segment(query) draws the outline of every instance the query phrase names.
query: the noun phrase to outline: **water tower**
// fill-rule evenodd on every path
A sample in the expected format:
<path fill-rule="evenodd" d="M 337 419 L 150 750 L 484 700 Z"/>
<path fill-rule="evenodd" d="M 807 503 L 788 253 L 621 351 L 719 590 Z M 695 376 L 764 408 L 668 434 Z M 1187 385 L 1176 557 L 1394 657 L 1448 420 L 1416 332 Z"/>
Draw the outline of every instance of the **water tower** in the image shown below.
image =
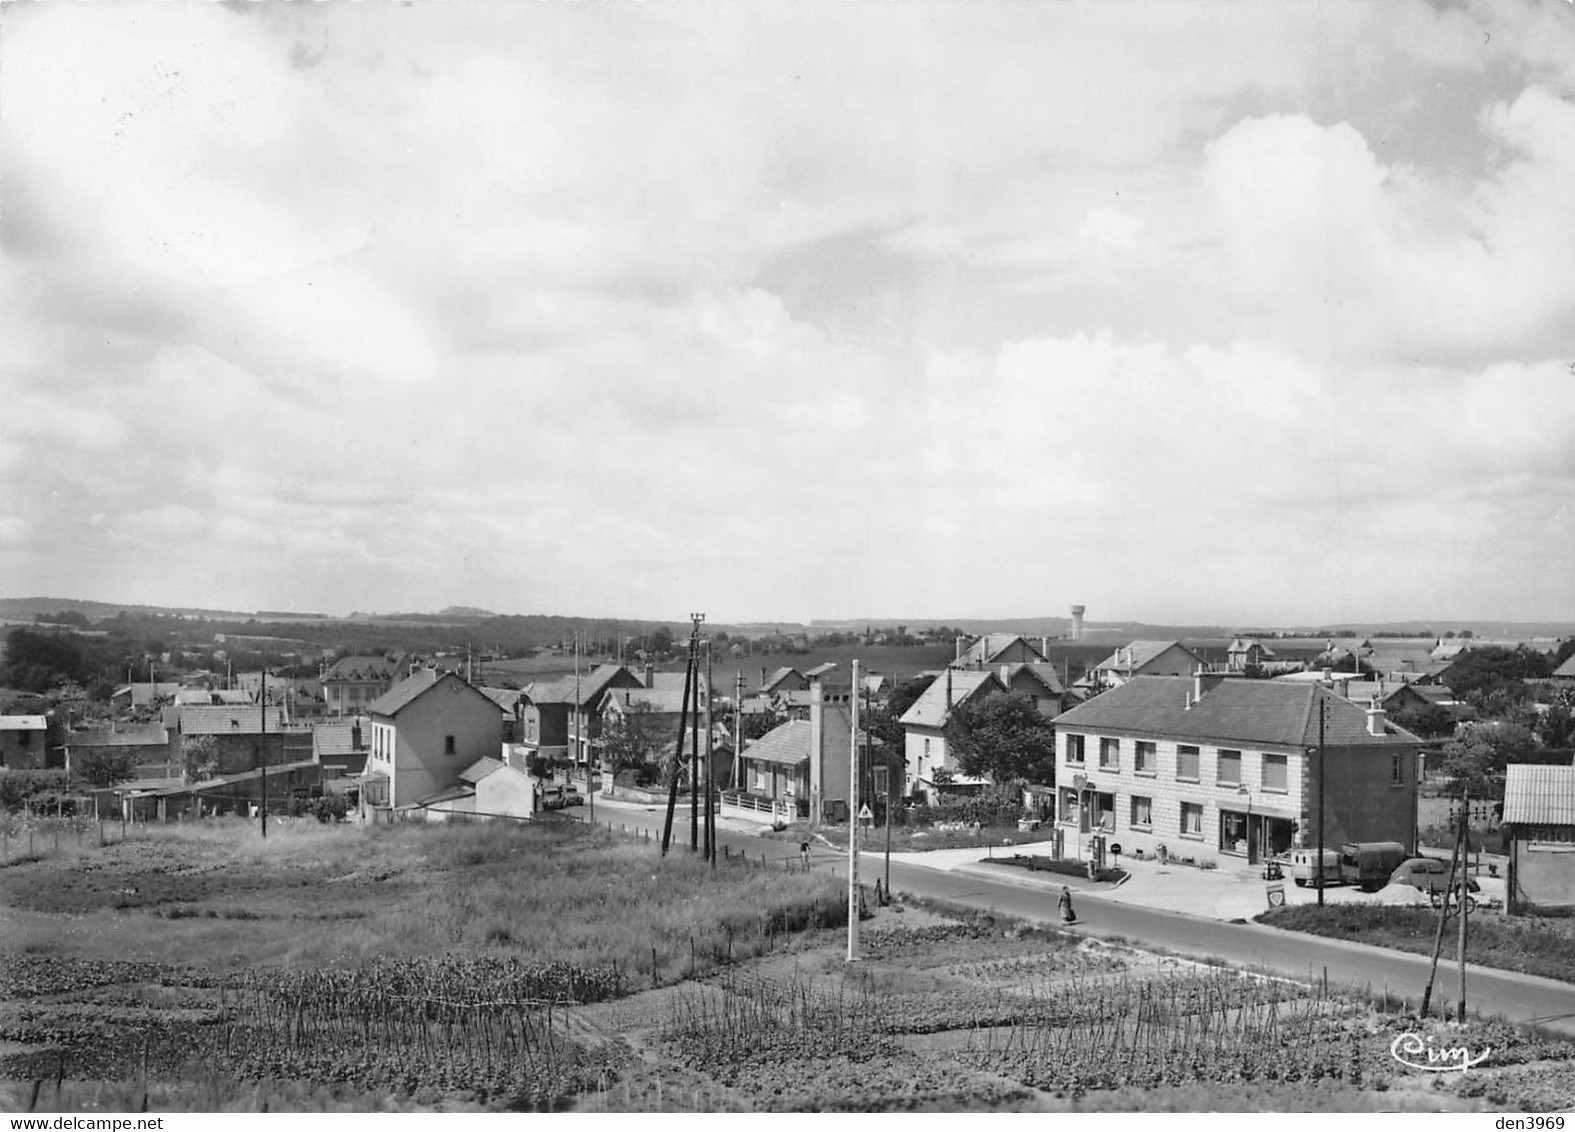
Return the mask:
<path fill-rule="evenodd" d="M 1083 621 L 1085 606 L 1079 605 L 1071 605 L 1071 639 L 1080 640 L 1083 633 Z"/>

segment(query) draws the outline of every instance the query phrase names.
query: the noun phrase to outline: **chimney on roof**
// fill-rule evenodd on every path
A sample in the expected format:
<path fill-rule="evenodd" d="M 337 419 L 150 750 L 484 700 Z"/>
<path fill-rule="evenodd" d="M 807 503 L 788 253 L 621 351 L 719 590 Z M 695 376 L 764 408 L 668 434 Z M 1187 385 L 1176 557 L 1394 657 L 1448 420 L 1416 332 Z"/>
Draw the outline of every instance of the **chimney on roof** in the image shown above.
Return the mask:
<path fill-rule="evenodd" d="M 1083 633 L 1083 621 L 1085 609 L 1083 604 L 1071 605 L 1071 635 L 1073 640 L 1081 640 Z"/>
<path fill-rule="evenodd" d="M 945 706 L 947 711 L 951 710 L 953 699 L 953 693 L 952 672 L 949 667 L 945 674 Z"/>
<path fill-rule="evenodd" d="M 1199 702 L 1205 694 L 1224 680 L 1223 676 L 1218 673 L 1210 673 L 1200 664 L 1195 669 L 1194 678 L 1193 703 Z"/>
<path fill-rule="evenodd" d="M 1370 705 L 1366 710 L 1368 734 L 1377 737 L 1382 737 L 1385 733 L 1386 712 L 1375 695 L 1371 700 Z"/>
<path fill-rule="evenodd" d="M 652 662 L 646 661 L 644 668 L 644 684 L 645 688 L 650 689 L 654 688 L 654 668 Z"/>
<path fill-rule="evenodd" d="M 352 751 L 359 750 L 362 745 L 362 731 L 359 719 L 352 723 L 351 734 Z"/>

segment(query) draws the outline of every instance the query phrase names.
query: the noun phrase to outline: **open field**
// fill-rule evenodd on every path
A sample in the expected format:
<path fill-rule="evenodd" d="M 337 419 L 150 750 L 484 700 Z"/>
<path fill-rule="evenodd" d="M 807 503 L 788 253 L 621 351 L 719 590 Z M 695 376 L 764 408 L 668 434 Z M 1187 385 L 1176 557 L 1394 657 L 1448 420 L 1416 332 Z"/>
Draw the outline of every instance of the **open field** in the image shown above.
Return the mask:
<path fill-rule="evenodd" d="M 960 919 L 915 906 L 883 909 L 864 924 L 865 962 L 843 963 L 842 891 L 834 879 L 725 862 L 719 870 L 576 824 L 356 827 L 277 822 L 265 843 L 251 826 L 222 822 L 141 829 L 122 842 L 0 868 L 0 898 L 9 930 L 0 955 L 0 1105 L 12 1111 L 203 1110 L 461 1111 L 557 1108 L 604 1110 L 1474 1109 L 1513 1098 L 1521 1110 L 1575 1105 L 1574 1045 L 1479 1022 L 1462 1031 L 1379 1011 L 1362 996 L 1224 969 L 984 916 Z M 1494 1053 L 1490 1065 L 1461 1075 L 1410 1071 L 1389 1056 L 1391 1042 L 1406 1029 Z"/>

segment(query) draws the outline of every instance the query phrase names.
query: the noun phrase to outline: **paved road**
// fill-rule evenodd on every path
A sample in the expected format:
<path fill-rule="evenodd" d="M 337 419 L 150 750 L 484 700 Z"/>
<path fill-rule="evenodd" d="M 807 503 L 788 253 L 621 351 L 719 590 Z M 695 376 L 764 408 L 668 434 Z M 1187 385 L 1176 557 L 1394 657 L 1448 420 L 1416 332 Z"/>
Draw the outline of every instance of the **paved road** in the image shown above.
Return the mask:
<path fill-rule="evenodd" d="M 1418 1000 L 1428 975 L 1428 960 L 1423 956 L 1278 930 L 1254 923 L 1239 924 L 1108 901 L 1080 886 L 1075 897 L 1080 919 L 1076 929 L 1096 937 L 1117 937 L 1197 958 L 1217 957 L 1235 964 L 1303 978 L 1327 978 L 1332 985 L 1354 985 Z M 891 863 L 892 889 L 1041 922 L 1054 922 L 1059 884 L 1022 875 L 997 878 L 974 871 L 949 871 L 902 862 Z M 1467 997 L 1471 1011 L 1518 1021 L 1532 1021 L 1575 1035 L 1575 985 L 1467 965 Z M 799 857 L 796 844 L 719 829 L 719 845 L 783 867 Z M 659 809 L 598 804 L 596 823 L 652 831 L 653 841 L 660 836 L 664 815 Z M 1447 943 L 1434 992 L 1434 1002 L 1453 1001 L 1459 993 L 1452 937 Z M 672 852 L 688 852 L 689 819 L 686 807 L 675 813 Z M 860 877 L 868 885 L 884 873 L 881 855 L 868 852 L 860 857 Z M 843 873 L 845 856 L 821 847 L 813 854 L 814 867 Z"/>

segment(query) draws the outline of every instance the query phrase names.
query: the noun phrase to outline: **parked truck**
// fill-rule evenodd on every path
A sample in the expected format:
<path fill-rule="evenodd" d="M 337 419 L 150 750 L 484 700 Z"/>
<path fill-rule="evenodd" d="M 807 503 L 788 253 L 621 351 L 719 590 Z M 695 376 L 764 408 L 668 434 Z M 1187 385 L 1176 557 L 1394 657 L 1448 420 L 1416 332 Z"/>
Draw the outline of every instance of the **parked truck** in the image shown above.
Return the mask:
<path fill-rule="evenodd" d="M 1346 883 L 1358 885 L 1364 892 L 1374 892 L 1386 886 L 1394 872 L 1410 856 L 1404 845 L 1396 842 L 1368 842 L 1364 843 L 1346 843 L 1341 846 L 1339 859 L 1341 876 Z"/>

